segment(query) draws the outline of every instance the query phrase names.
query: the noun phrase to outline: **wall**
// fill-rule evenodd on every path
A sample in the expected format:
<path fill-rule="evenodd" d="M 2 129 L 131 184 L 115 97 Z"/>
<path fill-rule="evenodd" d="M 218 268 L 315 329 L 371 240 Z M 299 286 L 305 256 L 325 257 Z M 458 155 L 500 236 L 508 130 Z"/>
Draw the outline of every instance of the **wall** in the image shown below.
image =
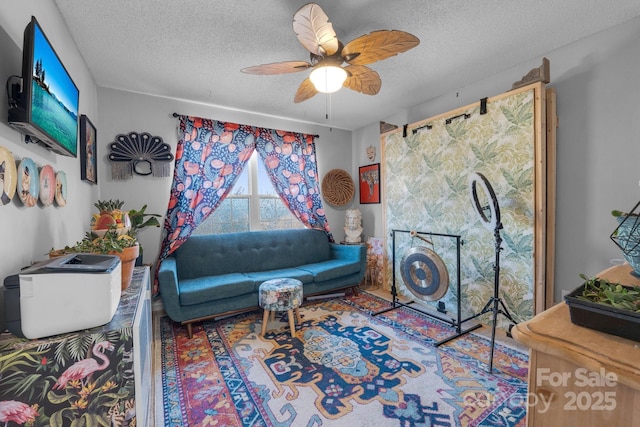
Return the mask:
<path fill-rule="evenodd" d="M 80 113 L 97 119 L 96 85 L 53 3 L 36 0 L 24 0 L 20 2 L 2 2 L 0 9 L 0 79 L 3 89 L 0 98 L 0 145 L 11 151 L 17 162 L 28 156 L 40 167 L 49 163 L 55 171 L 65 171 L 68 185 L 67 204 L 63 207 L 52 206 L 44 207 L 39 204 L 31 208 L 24 207 L 16 195 L 10 204 L 0 206 L 0 278 L 2 279 L 35 261 L 46 258 L 49 249 L 73 243 L 81 239 L 88 228 L 92 204 L 99 194 L 98 187 L 80 180 L 80 159 L 55 154 L 39 146 L 25 143 L 22 135 L 7 125 L 7 101 L 4 84 L 10 75 L 21 75 L 23 35 L 24 30 L 32 15 L 36 17 L 79 89 L 80 97 Z M 5 322 L 0 318 L 0 331 Z M 100 127 L 99 121 L 95 119 L 96 126 Z"/>
<path fill-rule="evenodd" d="M 179 100 L 138 94 L 99 87 L 98 94 L 101 127 L 98 129 L 99 161 L 98 173 L 102 198 L 125 200 L 125 208 L 139 209 L 144 203 L 148 205 L 147 212 L 162 214 L 166 213 L 173 173 L 173 163 L 170 176 L 165 178 L 135 175 L 132 179 L 115 181 L 111 179 L 111 170 L 106 157 L 108 153 L 108 144 L 113 141 L 116 135 L 131 132 L 147 132 L 152 135 L 162 137 L 165 142 L 171 145 L 174 154 L 177 143 L 177 119 L 171 116 L 174 113 L 190 115 L 263 127 L 315 134 L 320 135 L 316 140 L 317 159 L 319 176 L 323 177 L 330 169 L 339 168 L 349 171 L 352 164 L 350 140 L 352 132 L 295 122 L 275 117 L 259 116 L 244 112 L 226 110 L 221 108 Z M 144 249 L 144 262 L 152 262 L 158 255 L 162 230 L 153 228 L 140 231 L 140 240 Z M 344 239 L 344 212 L 348 207 L 335 208 L 325 203 L 327 217 L 337 240 Z"/>
<path fill-rule="evenodd" d="M 628 22 L 566 46 L 484 80 L 461 88 L 457 91 L 431 100 L 383 120 L 398 125 L 416 122 L 509 90 L 512 83 L 519 80 L 531 69 L 540 66 L 543 57 L 548 57 L 551 65 L 551 85 L 557 89 L 557 112 L 559 119 L 557 134 L 557 199 L 555 263 L 555 300 L 560 302 L 564 291 L 572 290 L 580 284 L 579 274 L 593 275 L 610 266 L 611 259 L 622 259 L 621 251 L 608 238 L 617 225 L 610 214 L 611 209 L 630 210 L 640 198 L 639 180 L 640 144 L 640 84 L 637 79 L 640 74 L 640 17 Z M 353 132 L 354 159 L 362 161 L 359 156 L 372 143 L 379 148 L 379 124 L 377 122 Z M 381 236 L 383 232 L 382 205 L 367 205 L 359 208 L 363 211 L 365 234 Z"/>
<path fill-rule="evenodd" d="M 88 116 L 97 129 L 98 186 L 80 180 L 80 159 L 54 154 L 39 146 L 25 144 L 23 136 L 7 125 L 7 112 L 6 93 L 0 96 L 0 145 L 11 151 L 18 162 L 24 157 L 31 157 L 38 166 L 51 164 L 55 171 L 62 170 L 66 173 L 68 185 L 68 198 L 66 207 L 49 206 L 23 207 L 16 195 L 11 203 L 0 207 L 0 280 L 35 261 L 45 259 L 49 249 L 75 243 L 82 238 L 88 229 L 91 216 L 95 211 L 93 204 L 99 199 L 119 199 L 125 201 L 125 208 L 137 209 L 148 203 L 147 212 L 165 214 L 167 207 L 171 178 L 158 178 L 138 176 L 124 181 L 111 180 L 110 165 L 107 159 L 108 145 L 118 134 L 132 131 L 145 132 L 160 136 L 175 149 L 177 138 L 175 112 L 272 128 L 276 128 L 320 135 L 316 142 L 319 174 L 322 178 L 331 168 L 350 170 L 352 163 L 351 132 L 295 122 L 277 117 L 266 117 L 178 100 L 168 99 L 97 87 L 53 2 L 33 0 L 24 0 L 20 2 L 2 2 L 0 6 L 0 81 L 5 82 L 10 75 L 21 75 L 23 31 L 33 14 L 37 19 L 80 90 L 80 113 Z M 144 262 L 152 262 L 158 254 L 160 239 L 160 229 L 146 229 L 139 234 L 144 251 Z M 343 239 L 344 213 L 348 206 L 338 208 L 325 205 L 329 222 L 338 240 Z M 4 321 L 0 315 L 0 330 L 4 330 Z M 0 312 L 3 303 L 0 291 Z"/>

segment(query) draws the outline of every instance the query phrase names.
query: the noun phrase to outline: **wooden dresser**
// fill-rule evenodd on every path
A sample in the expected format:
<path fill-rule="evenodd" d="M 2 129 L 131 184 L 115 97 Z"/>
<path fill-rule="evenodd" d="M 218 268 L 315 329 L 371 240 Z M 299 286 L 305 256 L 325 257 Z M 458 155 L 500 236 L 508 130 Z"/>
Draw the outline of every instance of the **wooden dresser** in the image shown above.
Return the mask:
<path fill-rule="evenodd" d="M 526 322 L 519 324 L 512 329 L 513 337 L 530 348 L 527 426 L 537 426 L 631 426 L 640 425 L 640 343 L 575 325 L 570 320 L 569 307 L 563 302 L 543 312 Z M 612 281 L 630 285 L 640 285 L 640 280 L 631 275 L 631 267 L 625 264 L 607 269 L 596 276 Z"/>

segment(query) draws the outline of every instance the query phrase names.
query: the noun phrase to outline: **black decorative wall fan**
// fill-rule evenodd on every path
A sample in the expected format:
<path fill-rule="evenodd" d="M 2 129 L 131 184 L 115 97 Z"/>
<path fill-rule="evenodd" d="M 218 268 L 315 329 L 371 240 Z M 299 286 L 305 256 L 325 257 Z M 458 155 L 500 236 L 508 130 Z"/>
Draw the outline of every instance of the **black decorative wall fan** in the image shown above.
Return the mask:
<path fill-rule="evenodd" d="M 109 145 L 111 151 L 108 157 L 112 164 L 112 179 L 117 180 L 123 180 L 132 177 L 134 173 L 138 175 L 151 175 L 155 177 L 164 177 L 169 176 L 170 170 L 170 163 L 174 158 L 171 152 L 171 148 L 168 144 L 164 143 L 161 137 L 157 136 L 152 136 L 148 133 L 144 133 L 130 132 L 130 133 L 117 135 L 114 142 Z"/>

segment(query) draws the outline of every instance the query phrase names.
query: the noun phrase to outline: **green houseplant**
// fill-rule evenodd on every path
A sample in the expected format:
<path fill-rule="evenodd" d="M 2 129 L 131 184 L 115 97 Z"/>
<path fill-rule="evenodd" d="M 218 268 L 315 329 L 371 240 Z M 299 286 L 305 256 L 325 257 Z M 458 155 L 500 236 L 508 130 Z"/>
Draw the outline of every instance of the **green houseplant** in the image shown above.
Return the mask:
<path fill-rule="evenodd" d="M 83 239 L 70 246 L 66 246 L 61 249 L 51 249 L 48 256 L 53 257 L 71 253 L 90 253 L 113 254 L 120 256 L 122 264 L 122 290 L 126 289 L 130 283 L 135 265 L 140 265 L 142 261 L 142 248 L 137 239 L 138 232 L 143 228 L 151 226 L 159 227 L 160 225 L 157 219 L 161 215 L 146 213 L 147 205 L 143 205 L 138 211 L 134 209 L 127 211 L 123 209 L 125 201 L 109 199 L 111 200 L 98 200 L 94 205 L 99 212 L 92 215 L 90 227 L 91 231 L 87 232 Z"/>
<path fill-rule="evenodd" d="M 70 246 L 66 246 L 61 249 L 51 249 L 48 256 L 55 257 L 70 253 L 93 253 L 117 255 L 121 260 L 122 278 L 121 285 L 121 289 L 125 290 L 130 284 L 136 259 L 138 258 L 140 246 L 135 238 L 127 234 L 119 234 L 116 227 L 114 225 L 101 235 L 91 231 L 86 233 L 83 239 Z"/>
<path fill-rule="evenodd" d="M 139 210 L 134 209 L 128 210 L 123 209 L 125 202 L 118 199 L 110 199 L 108 200 L 99 200 L 93 205 L 97 208 L 98 213 L 92 215 L 91 224 L 91 228 L 92 232 L 98 235 L 102 235 L 108 230 L 115 230 L 118 235 L 126 234 L 137 240 L 139 231 L 147 226 L 159 227 L 160 225 L 157 219 L 161 215 L 146 213 L 147 205 L 143 205 Z M 141 265 L 143 250 L 140 244 L 139 254 L 135 265 Z"/>
<path fill-rule="evenodd" d="M 129 233 L 132 237 L 137 238 L 137 233 L 143 228 L 152 226 L 155 227 L 160 227 L 160 223 L 157 219 L 161 215 L 146 213 L 147 204 L 146 204 L 139 210 L 132 209 L 128 211 L 128 214 L 131 224 Z"/>
<path fill-rule="evenodd" d="M 108 254 L 116 252 L 119 253 L 128 248 L 133 247 L 138 244 L 136 239 L 128 235 L 119 235 L 114 229 L 110 229 L 101 236 L 93 232 L 87 232 L 83 239 L 70 246 L 66 246 L 61 249 L 51 249 L 48 255 L 57 256 L 70 253 L 97 253 Z"/>
<path fill-rule="evenodd" d="M 624 286 L 619 283 L 612 283 L 607 280 L 595 277 L 589 278 L 583 274 L 579 276 L 584 280 L 583 291 L 576 296 L 580 299 L 614 307 L 624 310 L 628 310 L 633 312 L 640 313 L 640 287 L 630 286 Z"/>
<path fill-rule="evenodd" d="M 127 211 L 131 226 L 127 234 L 136 239 L 140 230 L 146 227 L 160 227 L 160 224 L 157 218 L 161 215 L 146 213 L 147 206 L 145 203 L 139 211 L 134 209 Z M 136 265 L 142 265 L 143 248 L 140 245 L 140 253 L 138 258 L 136 261 Z"/>
<path fill-rule="evenodd" d="M 581 274 L 580 277 L 584 280 L 583 284 L 564 297 L 569 308 L 571 321 L 575 324 L 640 342 L 640 286 L 623 285 L 619 283 L 614 283 L 602 278 L 596 277 L 590 278 Z"/>

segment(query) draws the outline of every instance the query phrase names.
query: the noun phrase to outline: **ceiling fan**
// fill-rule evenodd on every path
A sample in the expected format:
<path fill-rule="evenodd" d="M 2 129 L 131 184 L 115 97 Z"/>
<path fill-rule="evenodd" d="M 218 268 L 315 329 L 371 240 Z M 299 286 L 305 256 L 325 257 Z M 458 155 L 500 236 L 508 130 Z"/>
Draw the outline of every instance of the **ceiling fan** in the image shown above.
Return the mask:
<path fill-rule="evenodd" d="M 245 73 L 260 75 L 284 74 L 313 69 L 309 77 L 300 84 L 294 99 L 295 104 L 304 101 L 320 92 L 331 93 L 345 87 L 364 94 L 373 95 L 378 93 L 382 84 L 379 74 L 365 65 L 389 58 L 419 45 L 419 39 L 413 35 L 400 30 L 379 30 L 359 37 L 344 45 L 339 40 L 328 17 L 319 5 L 310 2 L 300 8 L 293 16 L 293 29 L 302 45 L 310 52 L 310 62 L 302 61 L 287 61 L 248 67 L 240 70 Z"/>

